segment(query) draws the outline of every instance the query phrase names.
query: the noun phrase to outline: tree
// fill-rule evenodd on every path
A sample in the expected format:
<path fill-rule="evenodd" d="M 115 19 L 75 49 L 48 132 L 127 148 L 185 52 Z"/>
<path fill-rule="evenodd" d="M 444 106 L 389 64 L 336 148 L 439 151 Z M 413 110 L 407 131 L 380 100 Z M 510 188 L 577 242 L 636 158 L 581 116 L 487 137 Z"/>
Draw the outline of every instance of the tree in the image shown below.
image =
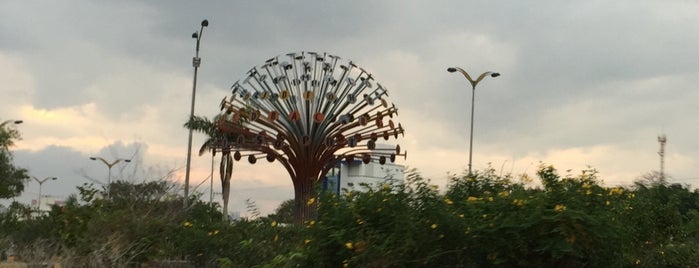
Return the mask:
<path fill-rule="evenodd" d="M 27 170 L 23 168 L 17 167 L 12 163 L 13 155 L 9 148 L 13 146 L 15 141 L 21 139 L 19 132 L 15 129 L 2 123 L 0 126 L 0 198 L 9 198 L 17 196 L 24 190 L 24 183 L 29 177 L 27 174 Z"/>
<path fill-rule="evenodd" d="M 269 218 L 283 223 L 293 223 L 295 219 L 294 212 L 295 207 L 295 203 L 294 199 L 288 199 L 280 204 L 275 210 L 274 214 L 269 215 Z"/>
<path fill-rule="evenodd" d="M 667 181 L 662 177 L 668 177 L 664 175 L 661 175 L 659 171 L 651 171 L 646 173 L 645 173 L 638 177 L 634 182 L 634 183 L 637 187 L 644 186 L 654 186 L 667 185 Z"/>
<path fill-rule="evenodd" d="M 222 188 L 223 210 L 227 216 L 228 210 L 228 205 L 230 194 L 230 181 L 232 176 L 233 164 L 233 160 L 231 156 L 231 150 L 228 144 L 232 144 L 235 137 L 234 135 L 218 132 L 214 127 L 214 123 L 206 117 L 198 116 L 193 116 L 189 121 L 184 124 L 184 127 L 190 129 L 206 134 L 208 138 L 201 147 L 199 151 L 199 156 L 201 156 L 208 151 L 210 151 L 214 157 L 217 151 L 222 153 L 221 160 L 219 166 L 219 172 Z"/>

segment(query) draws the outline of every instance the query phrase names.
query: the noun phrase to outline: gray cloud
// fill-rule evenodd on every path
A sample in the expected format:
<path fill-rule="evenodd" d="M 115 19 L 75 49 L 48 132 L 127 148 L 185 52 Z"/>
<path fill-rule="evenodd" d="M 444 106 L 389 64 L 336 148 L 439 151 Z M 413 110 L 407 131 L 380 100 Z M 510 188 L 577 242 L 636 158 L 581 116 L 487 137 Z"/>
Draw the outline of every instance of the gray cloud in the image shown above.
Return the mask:
<path fill-rule="evenodd" d="M 476 90 L 475 152 L 482 160 L 478 166 L 488 162 L 485 156 L 499 154 L 518 157 L 541 156 L 571 148 L 609 148 L 619 155 L 619 166 L 633 166 L 634 159 L 622 159 L 642 150 L 655 160 L 655 136 L 665 131 L 678 177 L 695 177 L 697 170 L 689 167 L 699 155 L 695 117 L 699 68 L 695 61 L 698 56 L 699 4 L 688 2 L 589 1 L 582 3 L 559 3 L 442 1 L 418 2 L 394 1 L 267 1 L 261 2 L 123 1 L 112 3 L 81 1 L 36 4 L 7 0 L 0 5 L 0 56 L 12 58 L 12 76 L 0 74 L 9 86 L 1 89 L 3 94 L 22 97 L 21 103 L 2 100 L 0 107 L 3 117 L 16 116 L 21 104 L 50 111 L 93 103 L 104 122 L 97 122 L 89 128 L 100 129 L 107 142 L 134 139 L 147 145 L 150 155 L 169 149 L 183 153 L 162 160 L 168 165 L 182 167 L 186 133 L 181 127 L 188 113 L 192 82 L 192 60 L 195 42 L 190 37 L 204 17 L 211 21 L 202 38 L 196 114 L 215 115 L 219 100 L 228 94 L 228 87 L 251 68 L 274 56 L 303 50 L 332 53 L 351 60 L 373 73 L 378 81 L 389 89 L 390 98 L 400 109 L 400 121 L 407 127 L 407 139 L 426 152 L 413 152 L 412 166 L 441 156 L 428 155 L 427 151 L 461 153 L 467 149 L 471 89 L 463 77 L 446 72 L 446 67 L 459 66 L 474 74 L 489 70 L 502 72 L 502 77 L 484 80 Z M 84 158 L 86 149 L 56 147 L 55 152 Z M 655 168 L 656 160 L 636 163 L 638 174 Z M 76 133 L 68 127 L 41 131 L 65 135 Z M 28 164 L 32 166 L 36 154 L 26 154 Z M 28 132 L 27 136 L 37 140 L 39 135 Z M 622 174 L 606 167 L 610 174 Z"/>

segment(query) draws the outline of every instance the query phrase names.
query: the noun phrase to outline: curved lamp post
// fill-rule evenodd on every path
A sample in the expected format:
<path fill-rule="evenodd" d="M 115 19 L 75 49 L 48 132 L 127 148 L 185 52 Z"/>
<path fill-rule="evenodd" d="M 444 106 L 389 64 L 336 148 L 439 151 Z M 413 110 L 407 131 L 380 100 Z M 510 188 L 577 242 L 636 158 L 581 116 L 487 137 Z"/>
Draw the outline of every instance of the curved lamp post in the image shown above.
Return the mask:
<path fill-rule="evenodd" d="M 464 75 L 465 78 L 469 81 L 472 86 L 472 93 L 471 112 L 470 133 L 469 152 L 468 175 L 472 175 L 472 155 L 473 139 L 474 117 L 474 111 L 475 91 L 476 85 L 486 77 L 488 76 L 493 77 L 497 77 L 501 75 L 496 72 L 492 72 L 488 71 L 483 73 L 474 80 L 471 77 L 466 71 L 461 68 L 457 67 L 451 67 L 446 70 L 452 73 L 457 71 Z"/>
<path fill-rule="evenodd" d="M 192 38 L 196 39 L 196 49 L 195 56 L 193 59 L 194 74 L 192 96 L 190 115 L 189 120 L 194 116 L 194 111 L 196 92 L 196 88 L 198 68 L 201 62 L 201 58 L 199 58 L 199 53 L 200 41 L 203 34 L 203 28 L 208 26 L 209 22 L 206 19 L 201 22 L 201 27 L 199 31 L 192 34 Z M 188 144 L 188 148 L 186 162 L 185 186 L 184 187 L 184 206 L 187 206 L 189 191 L 189 180 L 191 160 L 191 155 L 192 139 L 193 129 L 189 128 Z"/>
<path fill-rule="evenodd" d="M 107 190 L 108 198 L 110 197 L 111 193 L 111 170 L 113 166 L 122 161 L 128 163 L 132 160 L 119 158 L 110 163 L 108 161 L 101 157 L 90 157 L 89 159 L 96 161 L 99 160 L 103 163 L 108 167 L 108 185 Z"/>
<path fill-rule="evenodd" d="M 11 123 L 15 124 L 19 124 L 23 123 L 23 120 L 7 120 L 2 123 L 0 123 L 0 128 L 4 127 L 7 124 Z"/>
<path fill-rule="evenodd" d="M 38 183 L 39 183 L 39 196 L 37 203 L 38 203 L 37 206 L 40 210 L 41 206 L 42 189 L 43 183 L 49 180 L 57 180 L 57 177 L 47 177 L 43 179 L 38 179 L 38 178 L 34 176 L 30 176 Z"/>

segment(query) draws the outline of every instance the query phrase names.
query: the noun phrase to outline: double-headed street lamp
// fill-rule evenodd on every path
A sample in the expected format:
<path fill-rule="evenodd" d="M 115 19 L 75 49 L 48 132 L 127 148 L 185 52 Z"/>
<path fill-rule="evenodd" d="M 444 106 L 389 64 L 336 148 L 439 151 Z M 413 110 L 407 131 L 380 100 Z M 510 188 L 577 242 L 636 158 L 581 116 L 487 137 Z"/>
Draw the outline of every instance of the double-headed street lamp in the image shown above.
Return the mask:
<path fill-rule="evenodd" d="M 90 159 L 95 161 L 99 160 L 105 164 L 108 168 L 108 184 L 107 189 L 108 199 L 111 195 L 111 170 L 113 166 L 122 161 L 126 163 L 128 163 L 132 161 L 129 159 L 125 159 L 119 158 L 110 163 L 108 161 L 101 157 L 90 157 Z"/>
<path fill-rule="evenodd" d="M 193 59 L 194 74 L 192 95 L 191 104 L 190 115 L 189 120 L 193 119 L 194 113 L 196 90 L 198 68 L 201 62 L 201 58 L 199 58 L 199 53 L 200 41 L 203 34 L 203 28 L 208 26 L 209 22 L 206 19 L 201 22 L 201 27 L 199 31 L 192 34 L 192 38 L 196 39 L 196 49 L 195 56 Z M 184 185 L 184 203 L 185 207 L 187 206 L 189 190 L 189 180 L 191 160 L 191 156 L 192 140 L 193 130 L 191 127 L 189 130 L 188 143 L 188 148 L 186 162 L 185 187 Z"/>
<path fill-rule="evenodd" d="M 41 209 L 42 188 L 44 182 L 48 181 L 49 180 L 57 180 L 57 177 L 47 177 L 43 179 L 38 179 L 38 178 L 34 176 L 30 176 L 38 183 L 39 183 L 39 193 L 37 203 L 37 208 Z"/>
<path fill-rule="evenodd" d="M 472 86 L 472 94 L 471 111 L 470 134 L 469 152 L 468 175 L 471 176 L 472 174 L 472 156 L 473 138 L 474 116 L 474 111 L 475 91 L 476 85 L 487 76 L 496 77 L 500 76 L 500 74 L 496 72 L 490 72 L 490 71 L 482 73 L 477 79 L 473 80 L 467 72 L 461 68 L 457 67 L 451 67 L 446 70 L 452 73 L 457 71 L 464 75 L 465 78 L 469 81 Z"/>

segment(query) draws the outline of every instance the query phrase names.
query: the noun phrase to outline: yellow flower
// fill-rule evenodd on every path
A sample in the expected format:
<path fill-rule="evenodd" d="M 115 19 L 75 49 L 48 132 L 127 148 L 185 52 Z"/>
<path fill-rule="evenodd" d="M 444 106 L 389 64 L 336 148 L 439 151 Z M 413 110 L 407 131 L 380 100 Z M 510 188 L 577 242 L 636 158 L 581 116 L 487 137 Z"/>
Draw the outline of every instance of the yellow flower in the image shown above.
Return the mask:
<path fill-rule="evenodd" d="M 445 203 L 448 205 L 452 205 L 453 203 L 453 201 L 448 198 L 446 200 L 445 198 Z"/>
<path fill-rule="evenodd" d="M 460 214 L 459 216 L 460 218 L 464 218 L 466 216 L 464 214 Z"/>
<path fill-rule="evenodd" d="M 509 192 L 508 191 L 505 191 L 498 193 L 498 197 L 499 196 L 504 198 L 509 196 Z"/>
<path fill-rule="evenodd" d="M 610 201 L 608 200 L 604 203 L 608 206 L 610 205 Z"/>
<path fill-rule="evenodd" d="M 640 259 L 636 259 L 635 263 L 636 265 L 640 265 L 641 262 Z"/>
<path fill-rule="evenodd" d="M 219 232 L 219 230 L 214 230 L 213 233 L 213 235 L 217 235 Z"/>
<path fill-rule="evenodd" d="M 271 224 L 272 227 L 276 227 L 278 223 L 276 221 L 272 221 Z"/>
<path fill-rule="evenodd" d="M 514 199 L 512 202 L 512 204 L 520 207 L 524 205 L 525 204 L 525 200 L 518 199 Z"/>
<path fill-rule="evenodd" d="M 478 201 L 478 198 L 473 196 L 469 196 L 467 199 L 468 202 L 473 202 Z"/>
<path fill-rule="evenodd" d="M 557 212 L 561 212 L 566 210 L 568 208 L 564 205 L 561 204 L 557 205 L 556 205 L 554 209 Z"/>
<path fill-rule="evenodd" d="M 185 226 L 183 227 L 191 227 L 192 225 L 193 224 L 187 221 L 185 221 L 183 225 Z"/>
<path fill-rule="evenodd" d="M 483 219 L 487 219 L 488 218 L 488 214 L 483 214 L 482 217 Z"/>
<path fill-rule="evenodd" d="M 591 188 L 591 184 L 590 184 L 586 182 L 587 183 L 583 183 L 582 187 L 585 189 L 589 189 Z"/>
<path fill-rule="evenodd" d="M 347 242 L 346 244 L 345 242 L 345 247 L 350 250 L 354 249 L 353 248 L 353 243 L 351 242 Z"/>
<path fill-rule="evenodd" d="M 391 189 L 390 185 L 388 184 L 383 184 L 383 190 L 386 190 L 387 191 Z"/>
<path fill-rule="evenodd" d="M 309 244 L 311 241 L 310 239 L 305 239 L 304 242 L 305 245 Z"/>
<path fill-rule="evenodd" d="M 589 195 L 593 192 L 591 190 L 586 190 L 586 195 Z"/>
<path fill-rule="evenodd" d="M 439 239 L 442 239 L 446 236 L 444 234 L 440 234 L 439 237 Z"/>
<path fill-rule="evenodd" d="M 277 233 L 274 238 L 275 243 L 277 240 L 278 242 L 279 236 Z"/>
<path fill-rule="evenodd" d="M 488 201 L 492 202 L 493 201 L 493 197 L 491 196 L 490 196 L 486 199 L 488 199 Z"/>
<path fill-rule="evenodd" d="M 431 225 L 432 230 L 433 229 L 435 229 L 439 226 L 436 224 L 437 223 Z"/>
<path fill-rule="evenodd" d="M 623 194 L 623 188 L 619 187 L 614 187 L 616 188 L 611 188 L 609 191 L 609 195 L 619 195 Z"/>
<path fill-rule="evenodd" d="M 309 205 L 311 205 L 315 202 L 315 198 L 311 198 L 307 201 L 307 205 L 311 206 Z"/>

